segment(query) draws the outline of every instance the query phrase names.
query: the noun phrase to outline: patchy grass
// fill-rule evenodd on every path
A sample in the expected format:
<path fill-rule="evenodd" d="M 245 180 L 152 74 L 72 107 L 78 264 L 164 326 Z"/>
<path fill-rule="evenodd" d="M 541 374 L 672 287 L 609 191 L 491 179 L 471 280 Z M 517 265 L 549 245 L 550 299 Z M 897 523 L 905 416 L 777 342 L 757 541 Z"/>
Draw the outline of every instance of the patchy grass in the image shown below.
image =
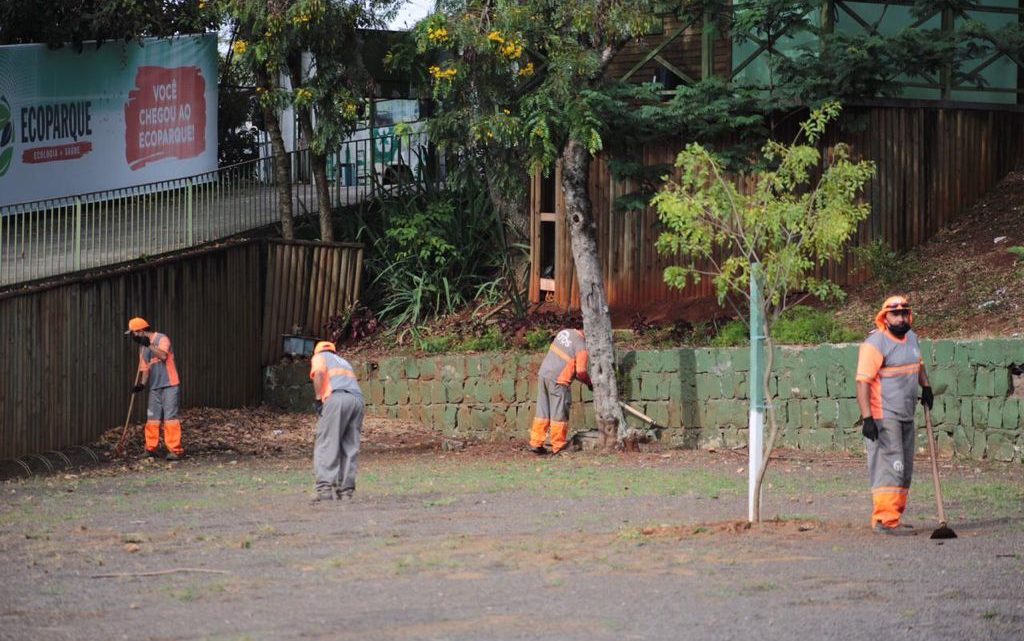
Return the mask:
<path fill-rule="evenodd" d="M 394 465 L 383 471 L 367 472 L 362 482 L 370 491 L 388 494 L 430 494 L 440 492 L 447 494 L 495 493 L 515 490 L 538 494 L 574 498 L 637 496 L 666 496 L 683 495 L 708 497 L 737 496 L 745 491 L 745 480 L 700 469 L 655 468 L 634 469 L 602 464 L 601 459 L 581 458 L 577 460 L 556 459 L 496 462 L 490 461 L 462 461 L 456 467 L 447 462 L 418 462 L 413 465 Z M 455 497 L 447 497 L 453 503 Z"/>

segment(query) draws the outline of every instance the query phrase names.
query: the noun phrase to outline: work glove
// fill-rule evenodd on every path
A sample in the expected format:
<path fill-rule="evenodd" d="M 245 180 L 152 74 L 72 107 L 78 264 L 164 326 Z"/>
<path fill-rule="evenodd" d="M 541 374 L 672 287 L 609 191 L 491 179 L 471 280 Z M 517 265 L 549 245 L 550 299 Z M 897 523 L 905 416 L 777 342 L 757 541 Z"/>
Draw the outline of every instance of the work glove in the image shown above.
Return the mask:
<path fill-rule="evenodd" d="M 923 386 L 921 393 L 921 402 L 922 406 L 926 407 L 930 410 L 933 408 L 934 398 L 933 392 L 931 386 Z"/>
<path fill-rule="evenodd" d="M 137 393 L 142 391 L 145 389 L 145 385 L 140 383 L 134 385 L 131 389 L 132 394 Z"/>
<path fill-rule="evenodd" d="M 143 346 L 147 347 L 152 343 L 148 337 L 144 336 L 133 335 L 131 339 Z"/>
<path fill-rule="evenodd" d="M 862 433 L 864 437 L 872 441 L 878 440 L 878 427 L 874 418 L 869 416 L 862 419 Z"/>
<path fill-rule="evenodd" d="M 318 417 L 322 415 L 323 403 L 322 401 L 318 400 L 317 399 L 314 403 L 314 408 L 316 413 Z"/>

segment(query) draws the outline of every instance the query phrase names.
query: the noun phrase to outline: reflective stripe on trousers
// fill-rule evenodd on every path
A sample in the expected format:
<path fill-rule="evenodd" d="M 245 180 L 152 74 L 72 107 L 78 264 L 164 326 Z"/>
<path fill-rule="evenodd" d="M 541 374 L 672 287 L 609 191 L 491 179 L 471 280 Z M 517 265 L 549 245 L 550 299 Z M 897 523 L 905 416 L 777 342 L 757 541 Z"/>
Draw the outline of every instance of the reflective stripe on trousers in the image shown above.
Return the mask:
<path fill-rule="evenodd" d="M 172 386 L 150 390 L 145 429 L 145 447 L 147 451 L 152 452 L 156 451 L 159 445 L 161 423 L 163 427 L 165 445 L 168 451 L 180 456 L 184 451 L 181 441 L 181 425 L 177 417 L 178 413 L 180 397 L 180 386 Z"/>
<path fill-rule="evenodd" d="M 538 379 L 538 385 L 535 417 L 531 427 L 530 446 L 534 448 L 543 447 L 550 426 L 552 451 L 556 453 L 566 446 L 568 430 L 568 421 L 571 402 L 569 387 L 542 377 Z"/>
<path fill-rule="evenodd" d="M 871 483 L 873 504 L 872 525 L 879 523 L 888 528 L 893 528 L 899 525 L 901 516 L 906 507 L 913 471 L 913 463 L 915 448 L 915 426 L 913 421 L 900 421 L 893 419 L 884 419 L 877 422 L 879 430 L 878 440 L 872 441 L 866 439 L 868 466 Z"/>

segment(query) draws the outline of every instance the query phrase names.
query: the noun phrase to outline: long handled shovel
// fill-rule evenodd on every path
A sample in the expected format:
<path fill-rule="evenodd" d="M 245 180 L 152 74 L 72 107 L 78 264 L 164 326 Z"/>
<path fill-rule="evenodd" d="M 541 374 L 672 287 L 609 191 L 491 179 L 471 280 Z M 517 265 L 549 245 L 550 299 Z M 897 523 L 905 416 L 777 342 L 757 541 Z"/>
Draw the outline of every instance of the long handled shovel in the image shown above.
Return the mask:
<path fill-rule="evenodd" d="M 122 456 L 127 442 L 129 424 L 131 417 L 135 398 L 137 394 L 136 392 L 132 392 L 130 396 L 130 402 L 122 434 L 118 442 L 113 451 L 112 456 L 116 458 Z M 136 374 L 135 385 L 138 385 L 141 375 L 141 370 Z"/>
<path fill-rule="evenodd" d="M 623 410 L 648 424 L 651 429 L 664 429 L 664 426 L 659 425 L 654 419 L 636 409 L 624 402 L 620 401 L 619 403 Z"/>
<path fill-rule="evenodd" d="M 957 538 L 956 534 L 947 524 L 943 506 L 943 502 L 939 479 L 935 445 L 934 441 L 930 410 L 926 405 L 924 409 L 928 442 L 931 462 L 931 468 L 939 521 L 939 527 L 933 531 L 930 537 L 932 539 L 950 539 Z"/>

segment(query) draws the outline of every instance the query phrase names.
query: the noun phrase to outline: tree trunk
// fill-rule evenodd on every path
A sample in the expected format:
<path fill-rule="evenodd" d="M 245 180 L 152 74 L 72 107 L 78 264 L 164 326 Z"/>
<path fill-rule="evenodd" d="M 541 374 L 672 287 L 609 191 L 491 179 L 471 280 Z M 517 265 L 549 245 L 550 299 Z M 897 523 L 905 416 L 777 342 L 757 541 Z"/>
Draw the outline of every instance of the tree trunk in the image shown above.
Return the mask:
<path fill-rule="evenodd" d="M 528 239 L 529 231 L 529 213 L 526 189 L 510 189 L 504 184 L 508 176 L 499 176 L 494 168 L 499 166 L 514 167 L 520 164 L 516 159 L 487 147 L 485 152 L 489 165 L 485 171 L 488 194 L 492 204 L 495 208 L 505 226 L 511 233 L 510 244 L 521 243 Z M 523 170 L 522 176 L 515 177 L 519 185 L 527 184 L 528 174 Z"/>
<path fill-rule="evenodd" d="M 295 106 L 301 131 L 307 142 L 310 163 L 317 195 L 320 232 L 321 240 L 329 242 L 334 240 L 332 218 L 332 211 L 329 185 L 327 181 L 326 162 L 326 155 L 315 151 L 312 115 L 310 106 Z M 289 57 L 288 66 L 293 91 L 301 87 L 303 82 L 301 55 L 294 55 Z"/>
<path fill-rule="evenodd" d="M 283 239 L 294 239 L 295 235 L 292 199 L 292 187 L 290 177 L 290 158 L 285 146 L 277 113 L 273 107 L 261 106 L 266 128 L 271 140 L 276 189 L 278 194 L 279 210 Z M 272 83 L 270 74 L 264 69 L 256 68 L 257 84 L 268 92 L 276 90 L 276 83 Z"/>
<path fill-rule="evenodd" d="M 628 431 L 619 402 L 615 369 L 614 349 L 611 323 L 596 240 L 595 226 L 588 191 L 588 179 L 590 163 L 590 153 L 583 144 L 570 138 L 562 153 L 562 185 L 564 197 L 566 221 L 569 230 L 580 295 L 580 302 L 587 345 L 590 358 L 589 368 L 594 388 L 594 408 L 599 430 L 603 435 L 615 433 L 620 443 L 627 444 Z"/>

